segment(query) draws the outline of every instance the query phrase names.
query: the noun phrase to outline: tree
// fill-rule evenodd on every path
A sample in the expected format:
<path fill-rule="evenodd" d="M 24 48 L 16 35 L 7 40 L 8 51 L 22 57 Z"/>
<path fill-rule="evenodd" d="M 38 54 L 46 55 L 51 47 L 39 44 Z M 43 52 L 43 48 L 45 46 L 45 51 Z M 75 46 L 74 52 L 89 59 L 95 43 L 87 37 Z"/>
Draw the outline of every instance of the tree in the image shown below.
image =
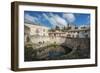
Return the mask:
<path fill-rule="evenodd" d="M 77 25 L 76 27 L 75 25 L 75 29 L 78 29 Z"/>
<path fill-rule="evenodd" d="M 64 26 L 61 31 L 64 32 L 66 31 L 66 27 Z"/>
<path fill-rule="evenodd" d="M 47 31 L 52 32 L 56 31 L 54 30 L 56 29 L 50 29 Z"/>
<path fill-rule="evenodd" d="M 60 30 L 60 27 L 58 26 L 55 27 L 56 30 Z"/>

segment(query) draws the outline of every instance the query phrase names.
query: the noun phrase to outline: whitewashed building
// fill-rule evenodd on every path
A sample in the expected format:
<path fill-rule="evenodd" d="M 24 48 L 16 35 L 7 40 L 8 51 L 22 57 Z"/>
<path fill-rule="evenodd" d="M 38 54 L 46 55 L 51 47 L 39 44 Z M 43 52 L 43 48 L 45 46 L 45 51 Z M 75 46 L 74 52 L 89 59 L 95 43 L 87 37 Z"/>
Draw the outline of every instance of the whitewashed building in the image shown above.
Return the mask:
<path fill-rule="evenodd" d="M 88 27 L 81 27 L 76 29 L 74 25 L 71 29 L 70 29 L 64 32 L 59 30 L 53 31 L 52 32 L 48 30 L 50 29 L 47 27 L 35 24 L 29 24 L 25 23 L 25 32 L 24 30 L 25 34 L 25 41 L 31 40 L 30 41 L 35 44 L 48 43 L 55 43 L 55 42 L 59 44 L 63 43 L 66 39 L 67 38 L 90 38 L 90 28 Z"/>
<path fill-rule="evenodd" d="M 30 29 L 28 29 L 30 32 L 28 32 L 30 36 L 31 40 L 32 43 L 36 43 L 36 44 L 41 42 L 45 42 L 49 41 L 48 34 L 48 32 L 49 28 L 44 26 L 33 24 L 29 24 L 25 23 L 25 26 Z M 28 30 L 26 29 L 26 27 L 25 30 Z M 25 31 L 25 32 L 26 32 L 26 31 Z"/>

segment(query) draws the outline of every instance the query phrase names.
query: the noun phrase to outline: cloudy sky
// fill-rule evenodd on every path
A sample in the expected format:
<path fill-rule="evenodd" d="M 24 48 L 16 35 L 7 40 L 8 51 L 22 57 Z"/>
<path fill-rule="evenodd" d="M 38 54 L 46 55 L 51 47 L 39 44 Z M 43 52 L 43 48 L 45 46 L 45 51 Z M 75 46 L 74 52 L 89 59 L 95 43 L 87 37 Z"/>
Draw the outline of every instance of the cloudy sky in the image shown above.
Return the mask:
<path fill-rule="evenodd" d="M 78 26 L 85 25 L 89 25 L 90 23 L 90 14 L 75 13 L 71 13 L 57 12 L 47 12 L 33 11 L 24 11 L 24 22 L 26 23 L 30 23 L 35 24 L 33 23 L 38 24 L 51 28 L 54 28 L 55 26 L 64 27 L 62 26 L 66 26 L 69 24 L 67 23 Z"/>

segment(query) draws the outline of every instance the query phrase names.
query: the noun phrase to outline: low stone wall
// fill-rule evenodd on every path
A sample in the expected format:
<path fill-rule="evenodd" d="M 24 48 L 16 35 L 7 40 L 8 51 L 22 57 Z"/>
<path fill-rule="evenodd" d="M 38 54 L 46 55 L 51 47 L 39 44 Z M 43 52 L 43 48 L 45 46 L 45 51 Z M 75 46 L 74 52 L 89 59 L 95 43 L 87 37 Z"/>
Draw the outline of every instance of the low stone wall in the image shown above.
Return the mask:
<path fill-rule="evenodd" d="M 88 38 L 66 38 L 65 42 L 61 45 L 63 45 L 73 49 L 77 48 L 82 49 L 89 49 L 90 47 L 90 39 Z"/>
<path fill-rule="evenodd" d="M 75 49 L 73 48 L 79 48 L 83 49 L 90 48 L 90 39 L 88 38 L 72 38 L 60 37 L 56 37 L 54 38 L 50 38 L 50 42 L 53 43 L 57 43 L 55 44 L 61 45 L 61 44 L 67 47 Z"/>
<path fill-rule="evenodd" d="M 49 44 L 47 45 L 55 43 L 59 45 L 61 45 L 61 44 L 67 47 L 75 49 L 73 48 L 79 48 L 83 49 L 90 48 L 90 39 L 88 38 L 73 38 L 59 37 L 38 37 L 40 38 L 36 37 L 32 38 L 34 37 L 31 38 L 32 43 L 40 44 L 38 43 L 41 42 L 45 45 Z"/>

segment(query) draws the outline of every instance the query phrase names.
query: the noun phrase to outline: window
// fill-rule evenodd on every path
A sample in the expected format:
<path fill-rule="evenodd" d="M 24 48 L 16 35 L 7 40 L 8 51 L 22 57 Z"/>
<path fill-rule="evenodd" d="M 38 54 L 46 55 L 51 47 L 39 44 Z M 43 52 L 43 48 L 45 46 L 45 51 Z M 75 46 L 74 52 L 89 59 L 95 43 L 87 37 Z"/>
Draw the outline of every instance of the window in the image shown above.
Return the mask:
<path fill-rule="evenodd" d="M 68 33 L 67 37 L 71 37 L 70 33 L 69 35 Z"/>
<path fill-rule="evenodd" d="M 36 29 L 36 33 L 39 33 L 39 29 Z"/>
<path fill-rule="evenodd" d="M 45 32 L 45 29 L 43 29 L 43 32 Z"/>

